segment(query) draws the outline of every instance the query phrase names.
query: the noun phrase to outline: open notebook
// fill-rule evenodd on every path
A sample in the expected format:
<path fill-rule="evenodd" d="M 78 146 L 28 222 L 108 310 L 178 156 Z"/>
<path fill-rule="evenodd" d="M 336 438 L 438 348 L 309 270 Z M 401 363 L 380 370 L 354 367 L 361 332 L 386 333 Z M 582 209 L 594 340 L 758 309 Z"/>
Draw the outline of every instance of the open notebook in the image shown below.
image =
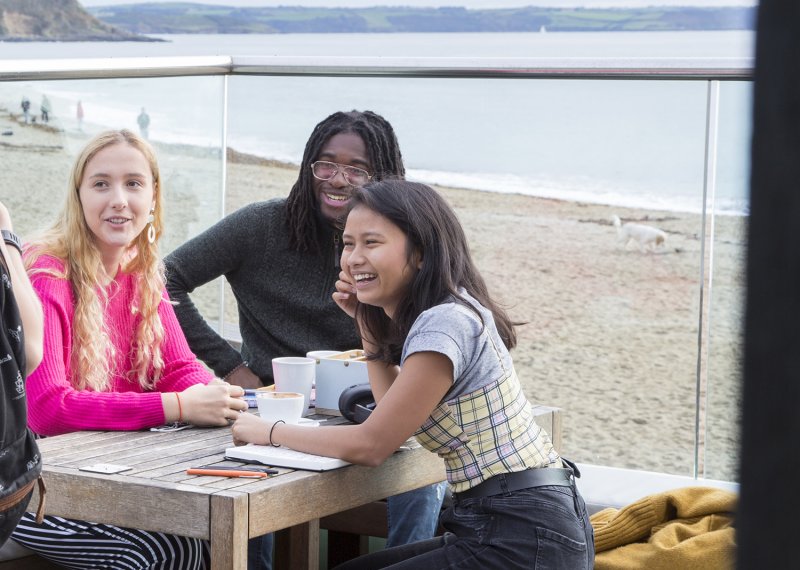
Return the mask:
<path fill-rule="evenodd" d="M 239 459 L 243 461 L 253 461 L 273 466 L 314 471 L 325 471 L 335 469 L 349 465 L 350 463 L 340 459 L 315 455 L 302 452 L 283 447 L 276 447 L 264 445 L 248 444 L 244 446 L 233 447 L 225 449 L 225 457 L 232 459 Z"/>

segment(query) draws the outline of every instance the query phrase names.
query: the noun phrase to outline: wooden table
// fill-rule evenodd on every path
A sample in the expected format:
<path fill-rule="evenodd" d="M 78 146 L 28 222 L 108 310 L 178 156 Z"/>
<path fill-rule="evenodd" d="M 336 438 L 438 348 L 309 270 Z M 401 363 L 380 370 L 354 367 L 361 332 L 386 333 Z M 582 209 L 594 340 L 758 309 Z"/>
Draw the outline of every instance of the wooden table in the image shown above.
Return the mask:
<path fill-rule="evenodd" d="M 349 509 L 396 494 L 444 480 L 443 461 L 421 448 L 397 452 L 378 468 L 351 466 L 322 473 L 285 469 L 269 479 L 230 478 L 186 475 L 186 468 L 207 464 L 241 465 L 223 460 L 224 449 L 233 445 L 229 428 L 193 428 L 175 432 L 79 432 L 39 440 L 39 445 L 44 461 L 44 476 L 47 486 L 46 513 L 71 518 L 170 533 L 210 540 L 213 570 L 246 569 L 248 538 L 279 530 L 276 567 L 318 569 L 319 518 Z M 79 467 L 95 463 L 111 463 L 131 466 L 132 470 L 114 476 L 79 471 Z M 36 492 L 29 510 L 35 510 L 38 500 Z"/>

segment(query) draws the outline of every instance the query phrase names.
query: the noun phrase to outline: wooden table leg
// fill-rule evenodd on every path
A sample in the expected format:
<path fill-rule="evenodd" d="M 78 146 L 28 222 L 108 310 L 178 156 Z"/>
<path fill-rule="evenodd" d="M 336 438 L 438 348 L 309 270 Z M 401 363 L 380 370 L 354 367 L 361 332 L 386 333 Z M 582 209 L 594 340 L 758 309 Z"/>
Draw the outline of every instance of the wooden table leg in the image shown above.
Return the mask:
<path fill-rule="evenodd" d="M 275 551 L 275 570 L 287 569 L 296 570 L 302 569 L 315 570 L 319 569 L 319 518 L 306 523 L 298 525 L 276 532 Z"/>
<path fill-rule="evenodd" d="M 210 522 L 211 570 L 247 570 L 247 548 L 249 535 L 248 498 L 246 494 L 223 492 L 211 495 Z"/>
<path fill-rule="evenodd" d="M 332 568 L 342 563 L 358 557 L 369 552 L 369 536 L 331 530 L 328 530 L 327 538 L 328 552 L 327 558 L 328 562 L 328 568 Z"/>

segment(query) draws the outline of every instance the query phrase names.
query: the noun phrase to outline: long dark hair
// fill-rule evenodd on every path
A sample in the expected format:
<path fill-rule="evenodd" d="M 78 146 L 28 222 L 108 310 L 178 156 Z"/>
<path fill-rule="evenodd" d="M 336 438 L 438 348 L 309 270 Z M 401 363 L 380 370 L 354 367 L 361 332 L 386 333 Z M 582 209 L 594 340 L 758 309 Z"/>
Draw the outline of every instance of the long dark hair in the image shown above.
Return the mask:
<path fill-rule="evenodd" d="M 316 160 L 325 145 L 333 136 L 343 133 L 355 133 L 361 137 L 366 147 L 372 169 L 373 180 L 380 180 L 387 176 L 403 178 L 406 174 L 398 142 L 391 124 L 381 116 L 371 111 L 353 111 L 347 112 L 337 112 L 329 116 L 315 126 L 305 148 L 298 179 L 292 188 L 287 200 L 288 226 L 291 246 L 298 251 L 316 251 L 320 248 L 318 237 L 320 226 L 310 164 Z"/>
<path fill-rule="evenodd" d="M 481 316 L 459 292 L 461 287 L 482 305 L 491 311 L 498 331 L 505 346 L 510 349 L 516 345 L 515 323 L 511 321 L 504 309 L 491 299 L 485 282 L 473 262 L 463 229 L 454 211 L 436 191 L 427 185 L 400 180 L 385 180 L 371 183 L 355 191 L 351 199 L 351 209 L 361 205 L 383 216 L 401 229 L 407 238 L 407 259 L 411 262 L 421 258 L 422 262 L 405 295 L 398 304 L 392 319 L 388 318 L 382 308 L 363 304 L 357 306 L 357 322 L 361 322 L 369 336 L 374 339 L 380 351 L 371 356 L 375 359 L 395 364 L 399 363 L 403 344 L 415 320 L 422 312 L 451 298 L 474 311 L 483 323 Z"/>

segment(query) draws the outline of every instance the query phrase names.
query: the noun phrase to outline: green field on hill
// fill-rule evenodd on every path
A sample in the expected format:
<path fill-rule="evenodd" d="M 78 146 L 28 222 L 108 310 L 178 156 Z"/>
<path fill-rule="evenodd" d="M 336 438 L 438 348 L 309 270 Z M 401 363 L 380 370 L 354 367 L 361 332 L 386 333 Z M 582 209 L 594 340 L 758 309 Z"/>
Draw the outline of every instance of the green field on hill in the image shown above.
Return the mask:
<path fill-rule="evenodd" d="M 240 8 L 175 2 L 88 8 L 91 13 L 105 22 L 129 31 L 142 34 L 241 33 L 387 33 L 422 32 L 537 32 L 543 29 L 550 31 L 665 31 L 688 30 L 739 30 L 754 29 L 755 9 L 734 7 L 714 8 L 681 8 L 657 7 L 630 9 L 598 9 L 529 7 L 521 8 L 474 10 L 455 7 L 435 8 L 387 7 L 359 8 L 320 8 L 282 7 Z"/>

